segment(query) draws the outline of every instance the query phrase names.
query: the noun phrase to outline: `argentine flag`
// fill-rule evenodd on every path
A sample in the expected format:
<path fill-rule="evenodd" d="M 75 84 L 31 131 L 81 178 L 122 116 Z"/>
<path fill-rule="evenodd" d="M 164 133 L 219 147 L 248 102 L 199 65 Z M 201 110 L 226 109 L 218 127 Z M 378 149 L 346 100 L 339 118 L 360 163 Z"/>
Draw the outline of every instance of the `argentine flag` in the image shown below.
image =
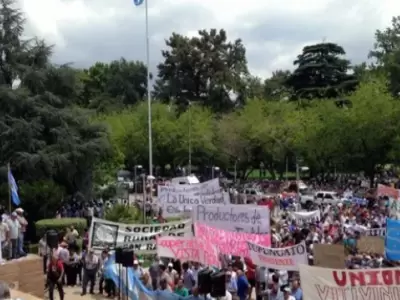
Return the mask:
<path fill-rule="evenodd" d="M 141 6 L 139 5 L 143 4 L 144 0 L 133 0 L 133 1 L 136 6 Z"/>
<path fill-rule="evenodd" d="M 21 203 L 18 193 L 18 187 L 14 177 L 12 174 L 11 170 L 8 170 L 8 179 L 9 187 L 11 194 L 11 198 L 13 202 L 16 206 L 19 206 Z"/>

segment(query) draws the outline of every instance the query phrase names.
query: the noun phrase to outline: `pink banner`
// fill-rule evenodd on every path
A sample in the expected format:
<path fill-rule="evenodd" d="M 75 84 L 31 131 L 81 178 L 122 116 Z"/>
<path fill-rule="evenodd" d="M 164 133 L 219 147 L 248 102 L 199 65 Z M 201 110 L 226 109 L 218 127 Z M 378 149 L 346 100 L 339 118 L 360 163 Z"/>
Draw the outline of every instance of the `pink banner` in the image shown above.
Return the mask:
<path fill-rule="evenodd" d="M 239 232 L 232 232 L 207 226 L 207 225 L 195 222 L 195 234 L 198 239 L 207 243 L 211 245 L 215 245 L 222 254 L 226 254 L 231 255 L 247 257 L 249 256 L 249 252 L 248 248 L 247 241 L 258 244 L 263 246 L 270 247 L 271 245 L 271 239 L 269 234 L 254 234 Z"/>
<path fill-rule="evenodd" d="M 183 262 L 188 261 L 193 261 L 212 266 L 220 267 L 220 263 L 218 255 L 218 251 L 216 247 L 200 240 L 193 238 L 170 236 L 166 236 L 162 237 L 157 237 L 157 253 L 159 257 L 165 257 L 179 259 Z"/>

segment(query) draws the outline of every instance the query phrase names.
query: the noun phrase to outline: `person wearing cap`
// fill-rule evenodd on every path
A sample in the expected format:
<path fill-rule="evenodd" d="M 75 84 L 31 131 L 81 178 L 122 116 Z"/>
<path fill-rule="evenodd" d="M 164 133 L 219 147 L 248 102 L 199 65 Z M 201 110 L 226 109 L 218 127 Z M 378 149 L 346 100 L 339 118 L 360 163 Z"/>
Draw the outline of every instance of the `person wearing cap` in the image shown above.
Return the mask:
<path fill-rule="evenodd" d="M 169 262 L 167 268 L 166 272 L 168 273 L 171 278 L 175 281 L 176 278 L 179 278 L 179 274 L 178 273 L 173 267 L 173 263 L 171 262 Z"/>
<path fill-rule="evenodd" d="M 9 253 L 10 259 L 16 259 L 18 255 L 18 241 L 20 228 L 21 226 L 17 218 L 17 216 L 16 212 L 11 213 L 11 217 L 7 219 L 7 224 L 9 229 L 10 247 Z"/>
<path fill-rule="evenodd" d="M 20 228 L 18 240 L 18 254 L 20 257 L 28 255 L 24 252 L 23 248 L 24 244 L 24 237 L 28 223 L 24 216 L 23 217 L 24 210 L 21 208 L 17 208 L 15 211 L 17 215 L 17 219 L 20 224 Z"/>

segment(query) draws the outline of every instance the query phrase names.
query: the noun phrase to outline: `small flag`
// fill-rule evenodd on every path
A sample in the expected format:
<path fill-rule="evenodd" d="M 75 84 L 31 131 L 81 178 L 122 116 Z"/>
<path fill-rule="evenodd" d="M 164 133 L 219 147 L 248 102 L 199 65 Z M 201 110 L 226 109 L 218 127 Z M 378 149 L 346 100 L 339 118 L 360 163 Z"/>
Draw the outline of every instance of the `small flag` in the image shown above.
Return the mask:
<path fill-rule="evenodd" d="M 8 181 L 11 194 L 12 202 L 13 200 L 14 205 L 19 206 L 21 202 L 20 201 L 18 193 L 18 187 L 16 183 L 15 179 L 12 174 L 11 170 L 8 170 Z"/>
<path fill-rule="evenodd" d="M 143 4 L 144 0 L 133 0 L 133 1 L 136 6 L 141 6 L 139 5 Z"/>

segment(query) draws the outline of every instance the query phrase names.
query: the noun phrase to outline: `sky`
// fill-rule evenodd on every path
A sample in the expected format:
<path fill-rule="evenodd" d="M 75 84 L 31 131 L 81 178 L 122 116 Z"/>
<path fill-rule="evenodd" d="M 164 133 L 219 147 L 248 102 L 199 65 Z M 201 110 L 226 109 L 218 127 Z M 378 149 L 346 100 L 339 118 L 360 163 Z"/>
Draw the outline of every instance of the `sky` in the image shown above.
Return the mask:
<path fill-rule="evenodd" d="M 400 13 L 400 1 L 395 0 L 229 0 L 146 0 L 148 4 L 150 69 L 155 71 L 158 63 L 162 61 L 161 50 L 166 49 L 165 40 L 174 32 L 193 37 L 199 29 L 226 29 L 229 40 L 241 38 L 247 50 L 246 54 L 251 74 L 267 79 L 276 69 L 293 69 L 293 62 L 304 46 L 324 41 L 337 43 L 344 47 L 348 58 L 355 64 L 366 60 L 369 50 L 373 47 L 375 30 L 388 27 L 393 16 Z M 87 67 L 97 61 L 108 62 L 123 57 L 129 60 L 146 60 L 145 5 L 135 7 L 132 0 L 18 0 L 27 18 L 26 33 L 29 37 L 35 35 L 54 45 L 53 62 L 58 63 L 72 63 L 78 67 Z"/>

